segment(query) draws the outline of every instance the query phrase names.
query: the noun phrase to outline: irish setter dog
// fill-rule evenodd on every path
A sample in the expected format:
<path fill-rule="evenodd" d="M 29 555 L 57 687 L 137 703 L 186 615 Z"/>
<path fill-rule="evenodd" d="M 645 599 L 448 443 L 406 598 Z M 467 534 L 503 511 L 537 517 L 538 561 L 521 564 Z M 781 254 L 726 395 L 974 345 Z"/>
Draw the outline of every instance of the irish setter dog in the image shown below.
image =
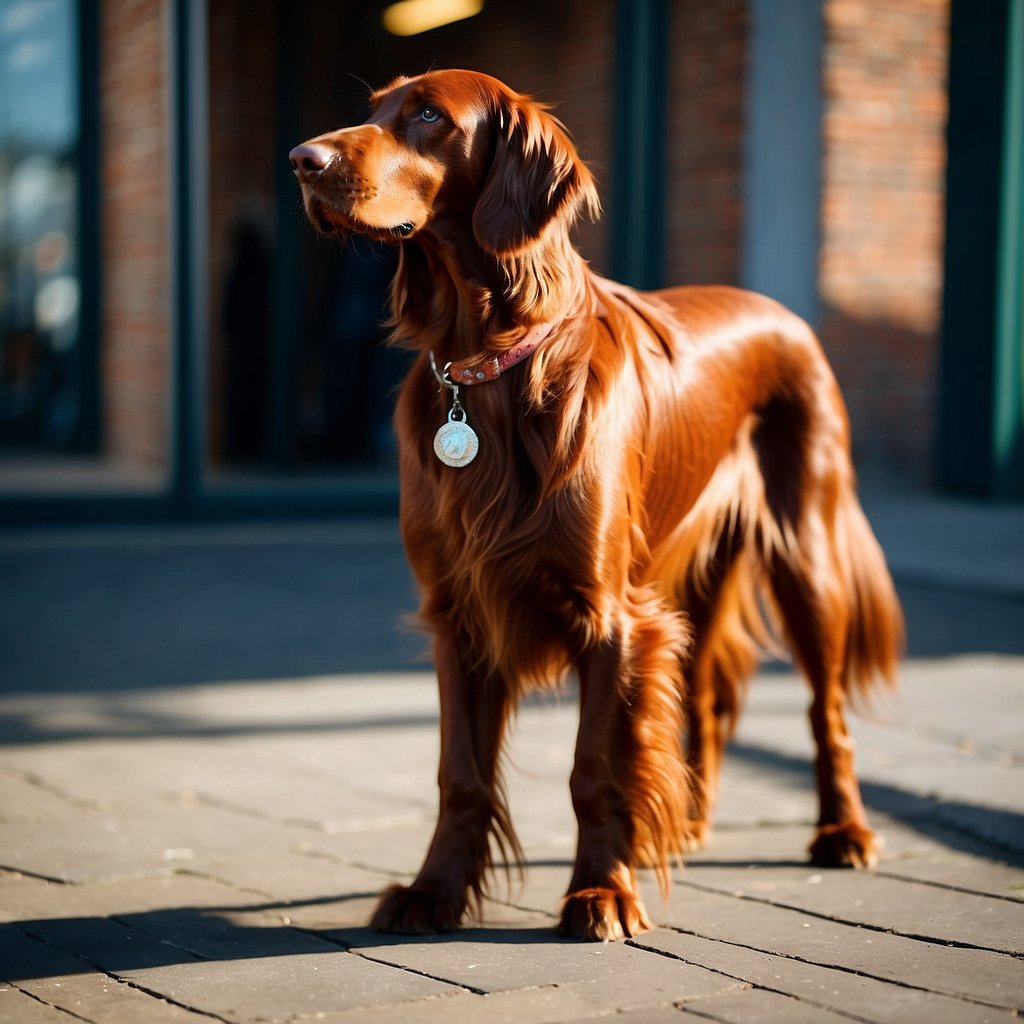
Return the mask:
<path fill-rule="evenodd" d="M 401 256 L 392 289 L 392 338 L 419 353 L 397 401 L 402 534 L 422 598 L 420 616 L 432 632 L 440 696 L 440 815 L 423 866 L 412 884 L 386 890 L 370 922 L 377 930 L 419 934 L 452 929 L 480 899 L 494 859 L 523 863 L 504 795 L 499 756 L 509 716 L 522 693 L 578 673 L 580 718 L 570 783 L 579 843 L 558 930 L 590 941 L 631 936 L 652 926 L 635 883 L 637 866 L 653 866 L 665 891 L 672 858 L 706 839 L 722 753 L 761 651 L 776 636 L 783 637 L 809 681 L 820 817 L 809 855 L 815 864 L 871 866 L 877 847 L 862 804 L 843 710 L 847 693 L 880 675 L 892 680 L 902 645 L 902 616 L 886 563 L 857 500 L 844 401 L 822 349 L 808 325 L 767 297 L 728 287 L 684 287 L 644 294 L 594 274 L 569 240 L 575 219 L 600 213 L 594 181 L 562 125 L 544 107 L 480 72 L 437 70 L 377 90 L 366 123 L 320 135 L 290 153 L 310 222 L 325 235 L 359 234 L 398 245 Z"/>

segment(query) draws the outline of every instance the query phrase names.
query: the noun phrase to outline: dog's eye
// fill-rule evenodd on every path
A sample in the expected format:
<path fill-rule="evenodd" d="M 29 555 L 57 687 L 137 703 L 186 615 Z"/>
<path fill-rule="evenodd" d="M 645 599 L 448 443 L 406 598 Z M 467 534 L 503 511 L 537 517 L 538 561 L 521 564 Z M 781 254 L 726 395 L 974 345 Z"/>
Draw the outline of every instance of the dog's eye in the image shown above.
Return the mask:
<path fill-rule="evenodd" d="M 428 123 L 436 122 L 440 116 L 439 110 L 428 105 L 423 108 L 422 109 L 419 114 L 420 119 Z"/>

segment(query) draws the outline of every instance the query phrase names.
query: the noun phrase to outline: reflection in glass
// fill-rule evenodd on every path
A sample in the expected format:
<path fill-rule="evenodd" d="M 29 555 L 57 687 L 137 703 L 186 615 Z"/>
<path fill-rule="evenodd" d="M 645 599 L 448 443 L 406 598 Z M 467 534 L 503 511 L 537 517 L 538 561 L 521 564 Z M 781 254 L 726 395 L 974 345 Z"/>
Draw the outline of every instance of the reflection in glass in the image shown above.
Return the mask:
<path fill-rule="evenodd" d="M 79 272 L 77 264 L 77 53 L 74 41 L 75 11 L 73 0 L 0 0 L 0 443 L 5 454 L 73 450 L 80 444 L 82 411 L 79 348 Z"/>

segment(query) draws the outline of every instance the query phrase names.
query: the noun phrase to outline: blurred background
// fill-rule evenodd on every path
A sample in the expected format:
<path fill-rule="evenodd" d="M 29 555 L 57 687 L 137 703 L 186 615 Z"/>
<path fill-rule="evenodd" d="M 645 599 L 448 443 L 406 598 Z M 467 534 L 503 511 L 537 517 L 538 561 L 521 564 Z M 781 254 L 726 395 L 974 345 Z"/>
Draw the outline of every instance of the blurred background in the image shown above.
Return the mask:
<path fill-rule="evenodd" d="M 452 65 L 480 69 L 555 106 L 599 179 L 605 217 L 580 229 L 578 244 L 597 270 L 642 287 L 699 282 L 729 282 L 764 291 L 791 305 L 818 329 L 848 398 L 859 473 L 880 486 L 997 500 L 1024 497 L 1024 342 L 1021 287 L 1024 243 L 1024 17 L 1021 0 L 434 0 L 391 5 L 375 0 L 0 0 L 0 516 L 8 523 L 126 519 L 390 514 L 398 504 L 390 414 L 405 356 L 377 345 L 394 253 L 362 242 L 345 248 L 319 240 L 305 222 L 286 154 L 299 141 L 365 117 L 367 93 L 396 75 Z"/>

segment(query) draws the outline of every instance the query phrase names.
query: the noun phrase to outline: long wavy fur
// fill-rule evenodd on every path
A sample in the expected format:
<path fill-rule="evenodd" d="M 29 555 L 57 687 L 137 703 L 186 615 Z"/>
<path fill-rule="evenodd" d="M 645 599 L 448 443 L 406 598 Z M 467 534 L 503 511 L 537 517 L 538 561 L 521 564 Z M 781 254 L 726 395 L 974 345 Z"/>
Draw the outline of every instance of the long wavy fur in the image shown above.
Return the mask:
<path fill-rule="evenodd" d="M 403 537 L 422 595 L 419 619 L 436 638 L 442 710 L 441 817 L 423 868 L 413 885 L 386 893 L 372 923 L 385 930 L 427 931 L 454 926 L 469 902 L 482 900 L 489 866 L 523 861 L 503 787 L 499 749 L 514 703 L 528 688 L 557 685 L 576 667 L 581 677 L 581 720 L 572 783 L 581 841 L 560 929 L 590 939 L 617 937 L 650 926 L 636 891 L 634 867 L 652 865 L 665 889 L 672 858 L 707 831 L 722 743 L 740 714 L 745 684 L 763 654 L 792 646 L 814 688 L 818 705 L 841 710 L 842 692 L 894 673 L 902 642 L 902 617 L 884 559 L 856 500 L 845 408 L 819 344 L 808 326 L 771 300 L 729 288 L 678 289 L 645 295 L 595 275 L 570 243 L 573 223 L 600 210 L 595 183 L 562 125 L 543 106 L 486 76 L 468 72 L 434 72 L 381 90 L 382 109 L 407 110 L 403 97 L 434 97 L 463 132 L 453 190 L 443 216 L 404 243 L 392 291 L 392 341 L 420 352 L 397 405 Z M 832 713 L 817 718 L 822 829 L 811 854 L 824 863 L 869 863 L 874 853 L 840 719 Z M 456 471 L 436 461 L 430 442 L 451 401 L 428 367 L 429 351 L 442 363 L 509 349 L 536 323 L 551 327 L 536 354 L 494 382 L 464 388 L 461 398 L 481 449 L 472 465 Z M 382 139 L 414 167 L 420 151 L 379 130 L 363 147 L 339 132 L 337 157 L 350 176 L 369 175 L 372 146 Z M 705 751 L 687 766 L 681 743 L 688 707 L 691 730 L 696 720 Z"/>

